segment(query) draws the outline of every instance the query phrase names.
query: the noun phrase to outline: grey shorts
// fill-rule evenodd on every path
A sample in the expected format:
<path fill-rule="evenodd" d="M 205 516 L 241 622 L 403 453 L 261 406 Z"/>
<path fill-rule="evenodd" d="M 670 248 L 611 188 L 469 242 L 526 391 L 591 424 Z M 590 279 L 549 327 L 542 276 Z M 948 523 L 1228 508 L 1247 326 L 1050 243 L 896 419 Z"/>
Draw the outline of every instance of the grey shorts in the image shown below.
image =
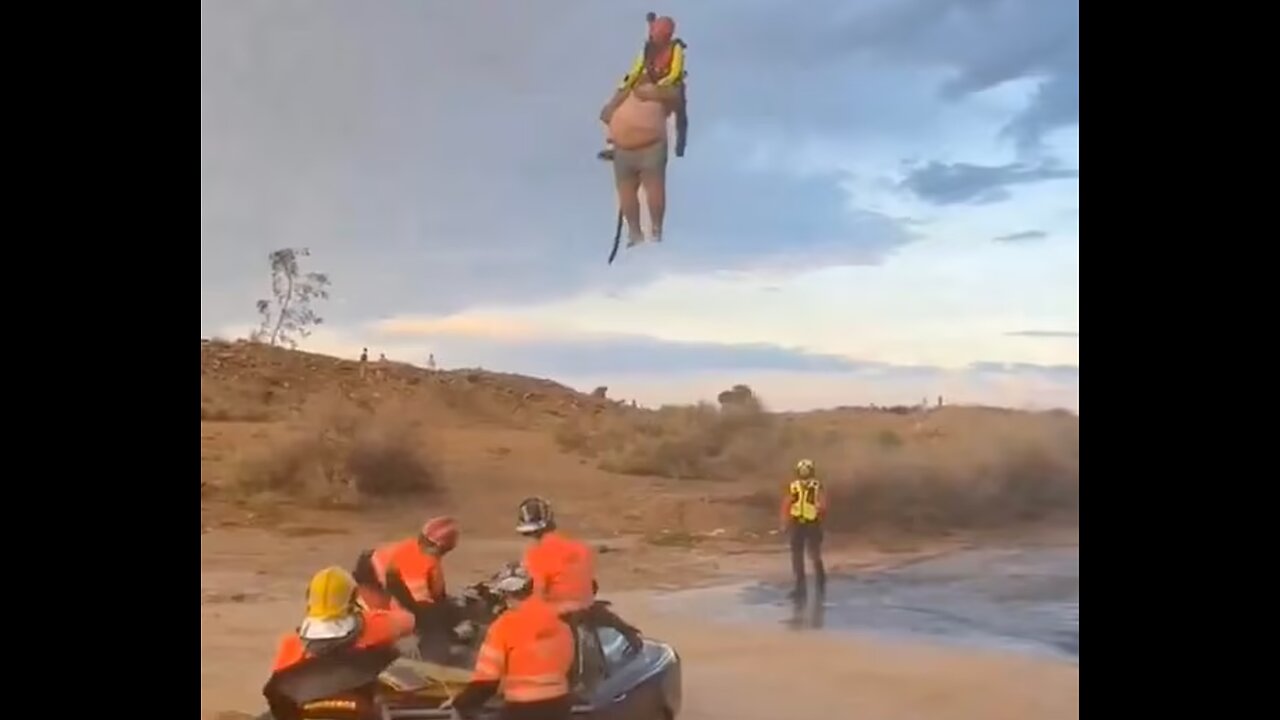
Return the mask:
<path fill-rule="evenodd" d="M 634 150 L 626 150 L 615 147 L 613 165 L 616 180 L 634 179 L 638 176 L 656 172 L 660 177 L 664 174 L 668 159 L 668 143 L 665 139 L 647 147 Z"/>

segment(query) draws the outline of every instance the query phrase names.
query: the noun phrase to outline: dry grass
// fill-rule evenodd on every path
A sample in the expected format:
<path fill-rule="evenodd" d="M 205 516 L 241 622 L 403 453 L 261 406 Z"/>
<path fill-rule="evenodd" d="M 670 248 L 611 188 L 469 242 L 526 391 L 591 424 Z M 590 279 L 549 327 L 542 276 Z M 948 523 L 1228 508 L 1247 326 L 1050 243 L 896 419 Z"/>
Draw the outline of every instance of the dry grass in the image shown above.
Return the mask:
<path fill-rule="evenodd" d="M 797 458 L 814 458 L 834 500 L 828 526 L 835 531 L 930 533 L 967 528 L 994 528 L 1079 515 L 1079 421 L 1075 415 L 954 407 L 923 413 L 905 407 L 887 411 L 852 408 L 793 414 L 769 413 L 747 387 L 736 387 L 720 395 L 716 404 L 639 409 L 584 395 L 546 380 L 468 370 L 430 372 L 396 363 L 371 363 L 365 374 L 354 361 L 245 343 L 201 342 L 201 496 L 213 504 L 251 494 L 269 508 L 274 500 L 359 506 L 377 498 L 446 492 L 451 485 L 473 489 L 477 481 L 509 489 L 522 483 L 578 504 L 583 515 L 606 522 L 618 509 L 610 494 L 657 491 L 653 505 L 627 523 L 641 531 L 731 528 L 755 533 L 775 526 L 779 496 Z M 641 478 L 601 492 L 609 476 L 602 471 Z M 495 451 L 489 432 L 509 439 L 519 451 Z M 576 457 L 564 458 L 545 445 L 541 435 L 554 430 L 558 448 Z M 432 453 L 424 440 L 448 437 L 447 454 Z M 542 464 L 559 468 L 554 478 L 539 475 Z"/>
<path fill-rule="evenodd" d="M 309 408 L 282 441 L 265 445 L 241 461 L 235 478 L 237 486 L 247 493 L 280 495 L 325 505 L 358 504 L 372 499 L 436 494 L 441 491 L 437 466 L 423 444 L 422 421 L 402 408 L 381 408 L 376 412 L 337 406 Z"/>
<path fill-rule="evenodd" d="M 557 430 L 556 439 L 562 449 L 596 458 L 601 469 L 621 474 L 654 476 L 699 480 L 731 480 L 752 472 L 758 466 L 759 454 L 756 449 L 764 442 L 772 446 L 785 445 L 788 434 L 772 415 L 759 410 L 720 409 L 705 403 L 694 406 L 666 406 L 655 411 L 625 409 L 607 416 L 571 421 Z"/>
<path fill-rule="evenodd" d="M 758 407 L 731 405 L 720 408 L 706 404 L 687 407 L 665 407 L 655 412 L 633 411 L 566 423 L 556 435 L 561 448 L 595 459 L 601 469 L 622 474 L 658 476 L 685 480 L 744 481 L 758 489 L 738 498 L 766 523 L 776 510 L 782 486 L 796 458 L 813 457 L 831 493 L 830 530 L 839 531 L 897 530 L 925 534 L 959 529 L 994 528 L 1053 519 L 1078 519 L 1079 487 L 1079 417 L 1064 413 L 1032 413 L 979 408 L 950 408 L 912 415 L 860 410 L 845 410 L 799 416 L 771 414 Z"/>
<path fill-rule="evenodd" d="M 225 407 L 213 402 L 206 402 L 202 401 L 200 411 L 200 421 L 205 422 L 268 422 L 272 420 L 271 413 L 264 409 L 249 408 L 251 409 Z"/>

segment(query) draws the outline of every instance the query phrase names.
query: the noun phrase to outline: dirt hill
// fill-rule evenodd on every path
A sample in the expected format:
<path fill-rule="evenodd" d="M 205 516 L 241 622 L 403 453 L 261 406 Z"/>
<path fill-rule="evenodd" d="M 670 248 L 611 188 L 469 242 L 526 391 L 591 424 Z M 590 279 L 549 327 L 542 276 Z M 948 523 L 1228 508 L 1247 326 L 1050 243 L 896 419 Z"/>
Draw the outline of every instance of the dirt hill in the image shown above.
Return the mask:
<path fill-rule="evenodd" d="M 443 509 L 457 514 L 472 532 L 509 533 L 515 503 L 529 494 L 545 495 L 583 532 L 642 533 L 658 542 L 694 542 L 705 536 L 760 537 L 776 526 L 777 497 L 795 459 L 812 456 L 833 495 L 832 531 L 929 534 L 1075 520 L 1078 510 L 1079 419 L 1070 413 L 956 407 L 909 413 L 853 407 L 809 413 L 770 414 L 747 388 L 722 393 L 719 404 L 648 409 L 632 407 L 546 380 L 474 370 L 432 371 L 397 363 L 352 361 L 243 342 L 201 342 L 201 469 L 202 523 L 275 522 L 302 513 L 341 511 L 418 517 Z"/>

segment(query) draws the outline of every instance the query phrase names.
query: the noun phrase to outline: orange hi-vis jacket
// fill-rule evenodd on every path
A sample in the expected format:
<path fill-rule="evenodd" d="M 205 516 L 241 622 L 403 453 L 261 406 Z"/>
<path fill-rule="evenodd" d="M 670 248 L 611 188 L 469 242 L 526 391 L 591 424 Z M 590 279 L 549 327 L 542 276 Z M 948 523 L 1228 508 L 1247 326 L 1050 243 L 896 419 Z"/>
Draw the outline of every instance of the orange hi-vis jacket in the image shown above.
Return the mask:
<path fill-rule="evenodd" d="M 499 682 L 504 700 L 509 703 L 525 703 L 545 701 L 565 696 L 570 692 L 568 677 L 574 659 L 574 639 L 571 629 L 559 616 L 556 609 L 535 595 L 502 614 L 491 624 L 477 657 L 472 683 Z"/>
<path fill-rule="evenodd" d="M 586 544 L 563 535 L 556 531 L 550 531 L 528 546 L 524 555 L 523 564 L 533 580 L 535 595 L 543 598 L 562 614 L 590 607 L 594 601 L 593 581 L 594 577 L 594 561 L 592 551 Z"/>
<path fill-rule="evenodd" d="M 355 650 L 390 645 L 400 638 L 412 634 L 414 627 L 414 616 L 401 610 L 362 610 L 361 614 L 359 636 L 350 647 Z M 271 673 L 277 673 L 298 665 L 309 658 L 304 642 L 296 632 L 291 632 L 281 638 Z"/>
<path fill-rule="evenodd" d="M 372 553 L 371 562 L 375 574 L 383 590 L 379 592 L 367 587 L 361 588 L 361 597 L 369 607 L 383 609 L 398 605 L 385 592 L 388 572 L 393 568 L 398 571 L 413 599 L 420 604 L 429 604 L 443 599 L 447 595 L 442 564 L 439 557 L 423 552 L 416 536 L 397 542 L 381 546 Z"/>

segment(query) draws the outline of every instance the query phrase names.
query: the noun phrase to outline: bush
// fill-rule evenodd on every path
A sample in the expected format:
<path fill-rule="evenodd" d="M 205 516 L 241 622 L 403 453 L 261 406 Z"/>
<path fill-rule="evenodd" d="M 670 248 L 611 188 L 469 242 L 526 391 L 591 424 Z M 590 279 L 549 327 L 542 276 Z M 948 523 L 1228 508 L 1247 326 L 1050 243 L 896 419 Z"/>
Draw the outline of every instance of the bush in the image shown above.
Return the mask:
<path fill-rule="evenodd" d="M 599 458 L 601 469 L 622 474 L 659 476 L 681 479 L 729 480 L 753 473 L 758 467 L 760 445 L 776 445 L 779 430 L 775 419 L 759 409 L 748 406 L 726 406 L 719 409 L 708 404 L 687 407 L 667 406 L 655 412 L 618 419 L 616 424 L 592 433 L 578 428 L 561 433 L 563 448 L 571 438 L 584 454 Z"/>
<path fill-rule="evenodd" d="M 895 529 L 920 534 L 945 532 L 950 530 L 997 528 L 1048 520 L 1078 520 L 1079 500 L 1078 454 L 1074 457 L 1060 449 L 1051 450 L 1038 444 L 1009 444 L 992 457 L 964 463 L 947 464 L 914 458 L 900 461 L 890 460 L 858 475 L 831 483 L 831 509 L 827 525 L 833 530 L 860 531 L 875 529 Z"/>
<path fill-rule="evenodd" d="M 561 449 L 595 459 L 602 469 L 620 474 L 653 476 L 687 480 L 740 480 L 752 487 L 748 508 L 762 528 L 776 524 L 776 507 L 793 463 L 800 457 L 813 457 L 831 496 L 830 528 L 834 531 L 870 531 L 887 529 L 917 533 L 1001 527 L 1022 523 L 1079 518 L 1079 417 L 1060 413 L 1001 412 L 980 408 L 950 408 L 930 413 L 925 419 L 888 412 L 851 412 L 798 416 L 767 413 L 755 394 L 734 389 L 722 394 L 717 405 L 669 406 L 650 412 L 611 413 L 569 422 L 556 431 Z"/>
<path fill-rule="evenodd" d="M 253 493 L 270 492 L 327 504 L 358 502 L 364 499 L 432 494 L 439 491 L 436 466 L 424 448 L 414 423 L 401 413 L 385 410 L 378 413 L 329 412 L 301 423 L 287 440 L 246 459 L 240 466 L 237 478 L 242 489 Z"/>

